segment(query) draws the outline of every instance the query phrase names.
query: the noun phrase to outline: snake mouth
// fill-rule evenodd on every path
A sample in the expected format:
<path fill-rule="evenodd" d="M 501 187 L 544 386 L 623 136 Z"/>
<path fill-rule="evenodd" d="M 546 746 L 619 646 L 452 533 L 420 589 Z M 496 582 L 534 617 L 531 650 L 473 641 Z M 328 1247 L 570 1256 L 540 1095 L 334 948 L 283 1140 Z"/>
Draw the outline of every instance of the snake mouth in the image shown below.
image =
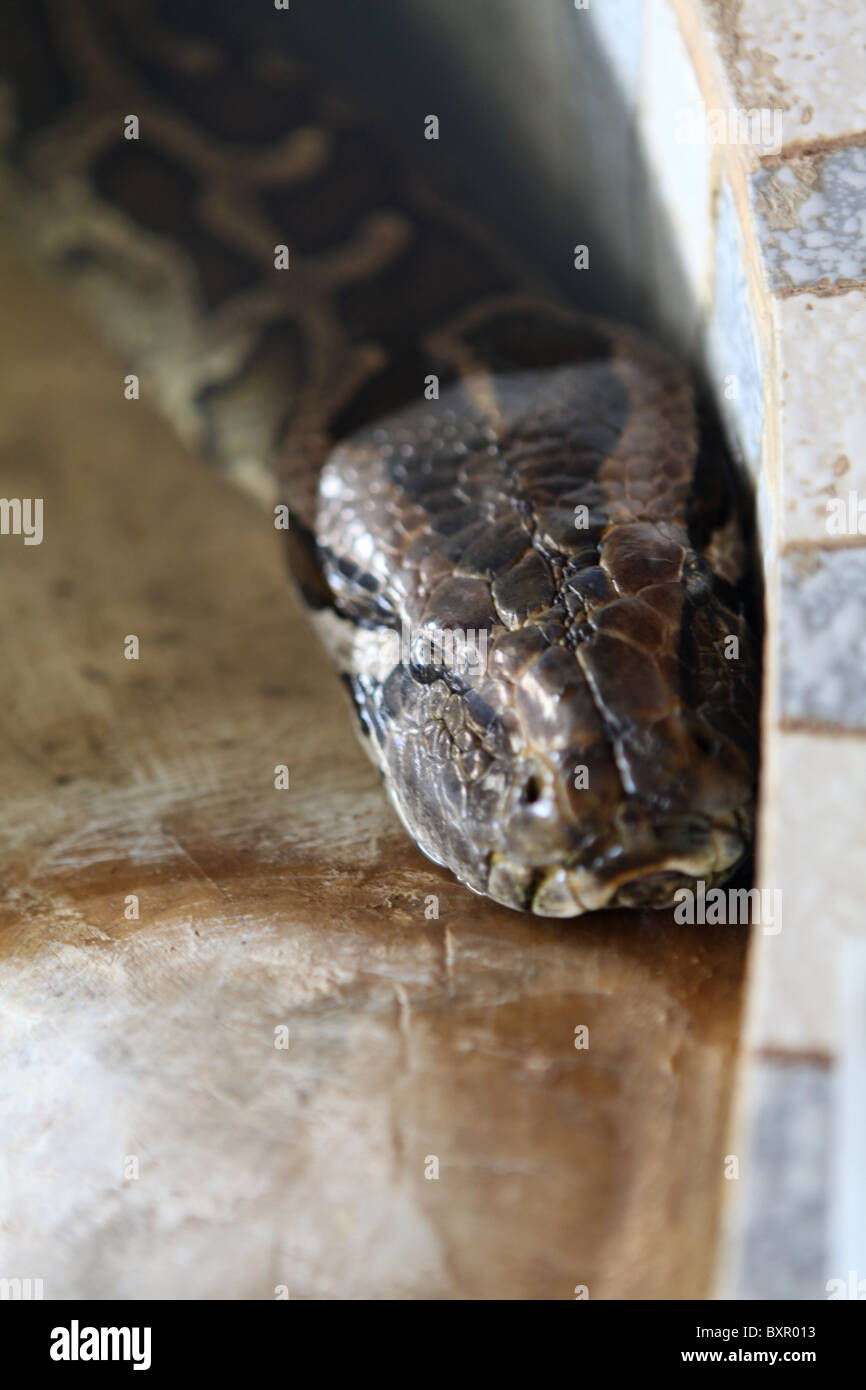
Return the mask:
<path fill-rule="evenodd" d="M 493 862 L 486 892 L 504 905 L 531 911 L 537 915 L 553 917 L 573 917 L 586 912 L 612 908 L 639 908 L 664 909 L 673 906 L 678 890 L 693 890 L 700 880 L 709 888 L 728 879 L 745 857 L 747 837 L 737 816 L 717 826 L 706 822 L 702 837 L 693 832 L 667 851 L 657 844 L 654 855 L 629 856 L 620 845 L 588 864 L 560 864 L 527 868 L 504 859 Z"/>
<path fill-rule="evenodd" d="M 627 881 L 619 887 L 606 906 L 613 907 L 662 909 L 671 905 L 675 900 L 674 895 L 678 890 L 692 888 L 696 880 L 692 876 L 675 871 L 663 870 L 658 872 L 646 874 Z"/>

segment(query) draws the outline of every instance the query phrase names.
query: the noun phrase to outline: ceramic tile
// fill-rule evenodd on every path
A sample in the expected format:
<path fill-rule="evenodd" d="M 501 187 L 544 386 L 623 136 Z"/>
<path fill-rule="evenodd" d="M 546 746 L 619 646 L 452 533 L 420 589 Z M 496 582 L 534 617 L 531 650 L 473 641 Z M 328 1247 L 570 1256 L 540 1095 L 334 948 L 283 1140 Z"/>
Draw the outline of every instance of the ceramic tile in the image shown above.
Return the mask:
<path fill-rule="evenodd" d="M 831 1167 L 833 1098 L 829 1069 L 816 1062 L 757 1058 L 750 1067 L 740 1104 L 746 1116 L 745 1130 L 737 1147 L 743 1168 L 751 1174 L 748 1184 L 732 1184 L 743 1204 L 736 1213 L 721 1296 L 727 1299 L 750 1300 L 760 1299 L 809 1300 L 826 1297 L 826 1246 L 827 1205 L 824 1196 Z"/>
<path fill-rule="evenodd" d="M 841 1040 L 838 966 L 839 950 L 846 937 L 861 938 L 866 932 L 863 904 L 866 899 L 866 842 L 858 809 L 866 803 L 866 738 L 777 731 L 773 739 L 771 783 L 764 788 L 767 813 L 763 830 L 759 881 L 767 888 L 782 889 L 782 930 L 772 935 L 755 930 L 754 989 L 747 1029 L 753 1045 L 764 1048 L 835 1052 Z"/>
<path fill-rule="evenodd" d="M 858 290 L 834 297 L 797 296 L 777 303 L 776 310 L 781 368 L 781 429 L 784 494 L 782 523 L 784 540 L 826 542 L 839 532 L 842 522 L 849 529 L 852 490 L 866 513 L 866 382 L 862 348 L 866 338 L 866 294 Z"/>
<path fill-rule="evenodd" d="M 780 615 L 781 716 L 832 724 L 849 730 L 866 730 L 866 549 L 845 548 L 833 550 L 791 551 L 782 557 Z"/>
<path fill-rule="evenodd" d="M 866 148 L 850 147 L 827 155 L 794 159 L 780 166 L 761 168 L 751 178 L 758 233 L 765 254 L 769 284 L 776 291 L 802 290 L 820 284 L 828 289 L 852 282 L 866 282 Z"/>
<path fill-rule="evenodd" d="M 866 8 L 849 0 L 704 0 L 705 8 L 718 37 L 719 47 L 737 102 L 742 108 L 779 108 L 782 112 L 784 145 L 843 137 L 866 130 L 866 84 L 863 80 L 863 60 L 866 47 Z"/>
<path fill-rule="evenodd" d="M 759 474 L 764 412 L 764 385 L 760 353 L 755 332 L 744 263 L 744 249 L 737 212 L 730 186 L 724 179 L 719 200 L 715 245 L 714 293 L 707 329 L 706 347 L 711 377 L 722 414 L 752 476 Z"/>
<path fill-rule="evenodd" d="M 863 1086 L 866 1075 L 866 939 L 845 941 L 840 963 L 842 1006 L 845 1047 L 841 1058 L 835 1099 L 836 1104 L 829 1229 L 833 1273 L 848 1285 L 848 1271 L 866 1271 L 866 1184 L 863 1179 L 866 1148 L 866 1107 L 863 1102 Z"/>

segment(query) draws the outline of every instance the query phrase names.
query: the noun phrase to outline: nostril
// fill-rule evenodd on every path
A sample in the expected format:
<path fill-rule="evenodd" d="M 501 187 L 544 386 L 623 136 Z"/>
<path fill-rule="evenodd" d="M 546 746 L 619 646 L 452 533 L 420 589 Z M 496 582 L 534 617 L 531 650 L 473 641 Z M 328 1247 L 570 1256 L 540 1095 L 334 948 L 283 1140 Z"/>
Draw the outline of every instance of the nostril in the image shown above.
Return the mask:
<path fill-rule="evenodd" d="M 718 741 L 715 737 L 710 734 L 703 732 L 697 732 L 694 736 L 695 745 L 699 753 L 704 756 L 714 756 L 718 751 L 719 746 Z"/>
<path fill-rule="evenodd" d="M 541 797 L 542 791 L 541 783 L 538 777 L 533 774 L 526 782 L 523 787 L 521 795 L 521 801 L 525 804 L 534 804 Z"/>
<path fill-rule="evenodd" d="M 628 801 L 617 809 L 615 816 L 616 823 L 623 830 L 629 832 L 637 830 L 646 819 L 646 811 Z"/>

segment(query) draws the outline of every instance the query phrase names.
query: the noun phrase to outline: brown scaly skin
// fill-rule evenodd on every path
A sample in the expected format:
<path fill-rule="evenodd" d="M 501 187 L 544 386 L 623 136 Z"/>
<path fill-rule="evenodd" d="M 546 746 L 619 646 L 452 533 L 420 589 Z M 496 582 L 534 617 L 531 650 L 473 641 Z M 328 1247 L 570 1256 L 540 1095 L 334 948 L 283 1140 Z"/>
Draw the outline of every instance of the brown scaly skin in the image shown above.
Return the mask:
<path fill-rule="evenodd" d="M 336 450 L 322 476 L 317 532 L 337 610 L 355 629 L 354 641 L 335 624 L 344 664 L 394 804 L 420 847 L 473 888 L 507 905 L 559 917 L 613 905 L 666 906 L 679 887 L 725 880 L 743 857 L 751 830 L 755 646 L 729 586 L 717 577 L 690 532 L 688 510 L 698 452 L 691 389 L 673 362 L 626 330 L 506 303 L 498 307 L 500 337 L 519 313 L 526 350 L 557 323 L 564 356 L 584 358 L 579 364 L 516 372 L 468 374 L 464 384 L 359 433 Z M 423 640 L 446 631 L 486 635 L 486 662 L 477 661 L 478 647 L 437 647 Z M 392 664 L 386 630 L 407 627 L 404 658 Z M 485 322 L 495 332 L 493 307 Z"/>
<path fill-rule="evenodd" d="M 35 250 L 83 294 L 179 428 L 231 474 L 283 489 L 293 509 L 289 556 L 304 595 L 345 672 L 391 797 L 416 843 L 473 888 L 509 905 L 561 917 L 612 904 L 665 906 L 678 886 L 723 880 L 741 857 L 750 834 L 755 762 L 757 639 L 743 618 L 735 555 L 737 526 L 731 491 L 699 437 L 690 387 L 676 365 L 625 328 L 581 320 L 526 295 L 536 289 L 462 207 L 445 204 L 361 122 L 337 81 L 331 52 L 348 30 L 340 0 L 320 4 L 283 22 L 270 5 L 147 4 L 147 0 L 36 0 L 9 6 L 8 204 Z M 419 635 L 469 629 L 488 639 L 484 671 L 430 661 L 410 645 Z M 385 642 L 405 622 L 410 633 L 409 659 L 394 661 Z M 430 373 L 439 379 L 440 397 L 414 406 Z M 291 271 L 275 269 L 275 244 L 290 246 Z M 140 140 L 123 139 L 123 116 L 139 118 Z"/>

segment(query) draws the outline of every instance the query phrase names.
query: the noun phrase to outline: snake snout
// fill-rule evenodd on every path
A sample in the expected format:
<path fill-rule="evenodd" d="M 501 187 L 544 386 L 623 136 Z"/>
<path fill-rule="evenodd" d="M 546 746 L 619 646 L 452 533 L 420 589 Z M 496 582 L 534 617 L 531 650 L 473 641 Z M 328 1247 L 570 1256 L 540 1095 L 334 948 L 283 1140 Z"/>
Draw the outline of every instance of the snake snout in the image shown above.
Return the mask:
<path fill-rule="evenodd" d="M 693 888 L 700 879 L 711 885 L 727 878 L 743 857 L 747 841 L 745 831 L 734 816 L 720 824 L 700 815 L 654 815 L 651 808 L 628 799 L 617 811 L 609 834 L 600 842 L 578 844 L 572 824 L 570 849 L 565 849 L 566 822 L 555 819 L 550 785 L 527 776 L 519 782 L 515 795 L 516 804 L 528 804 L 528 812 L 538 818 L 534 825 L 516 815 L 505 851 L 494 858 L 487 892 L 511 906 L 525 906 L 541 916 L 567 917 L 604 908 L 665 908 L 673 905 L 678 889 Z"/>
<path fill-rule="evenodd" d="M 552 770 L 540 762 L 529 761 L 516 777 L 507 799 L 501 825 L 501 849 L 507 858 L 528 867 L 561 862 L 575 853 L 575 826 L 571 817 L 563 813 L 563 799 L 558 779 Z"/>
<path fill-rule="evenodd" d="M 626 803 L 617 817 L 620 840 L 595 860 L 588 874 L 583 894 L 594 906 L 663 908 L 671 905 L 678 889 L 694 887 L 698 880 L 714 883 L 726 879 L 744 857 L 747 839 L 736 815 L 717 823 L 704 816 L 691 814 L 653 814 L 652 809 Z"/>
<path fill-rule="evenodd" d="M 667 907 L 672 903 L 675 893 L 680 889 L 692 887 L 694 881 L 690 876 L 674 872 L 663 871 L 655 874 L 648 874 L 626 882 L 619 888 L 608 905 L 613 906 L 631 908 L 648 908 L 659 909 Z"/>

